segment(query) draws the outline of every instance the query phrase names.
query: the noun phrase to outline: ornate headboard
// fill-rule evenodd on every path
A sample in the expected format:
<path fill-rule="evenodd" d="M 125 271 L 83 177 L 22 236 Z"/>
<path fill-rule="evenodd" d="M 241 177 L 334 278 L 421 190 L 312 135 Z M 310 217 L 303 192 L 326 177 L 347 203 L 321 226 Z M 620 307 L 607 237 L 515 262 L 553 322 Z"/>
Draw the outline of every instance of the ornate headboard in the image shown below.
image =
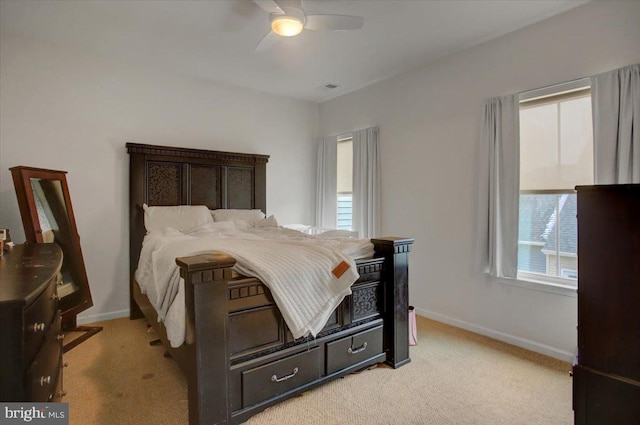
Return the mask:
<path fill-rule="evenodd" d="M 127 143 L 126 147 L 130 157 L 130 271 L 132 279 L 138 263 L 140 251 L 145 233 L 143 203 L 152 206 L 194 205 L 205 205 L 211 209 L 260 209 L 266 213 L 266 166 L 269 156 L 265 155 L 238 153 Z"/>

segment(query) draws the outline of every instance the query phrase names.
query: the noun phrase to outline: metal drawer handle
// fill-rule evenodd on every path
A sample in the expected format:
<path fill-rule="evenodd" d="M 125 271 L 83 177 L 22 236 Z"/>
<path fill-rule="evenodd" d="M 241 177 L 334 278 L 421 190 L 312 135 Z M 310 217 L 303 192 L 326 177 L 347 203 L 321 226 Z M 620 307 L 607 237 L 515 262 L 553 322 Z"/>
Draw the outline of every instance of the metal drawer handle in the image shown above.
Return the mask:
<path fill-rule="evenodd" d="M 35 324 L 31 325 L 30 329 L 34 332 L 44 331 L 45 327 L 45 323 L 33 323 Z"/>
<path fill-rule="evenodd" d="M 55 338 L 60 341 L 64 339 L 65 335 L 66 334 L 60 334 Z"/>
<path fill-rule="evenodd" d="M 40 384 L 41 386 L 48 385 L 51 383 L 51 377 L 49 376 L 45 377 L 43 375 L 40 379 Z"/>
<path fill-rule="evenodd" d="M 347 351 L 348 351 L 349 354 L 356 354 L 361 352 L 365 350 L 367 346 L 367 342 L 364 342 L 362 346 L 355 349 L 354 349 L 351 347 L 349 347 Z"/>
<path fill-rule="evenodd" d="M 291 374 L 283 376 L 284 377 L 278 378 L 275 374 L 271 377 L 271 381 L 274 382 L 278 383 L 279 382 L 285 381 L 292 378 L 297 374 L 299 370 L 298 367 L 295 367 L 292 372 Z"/>

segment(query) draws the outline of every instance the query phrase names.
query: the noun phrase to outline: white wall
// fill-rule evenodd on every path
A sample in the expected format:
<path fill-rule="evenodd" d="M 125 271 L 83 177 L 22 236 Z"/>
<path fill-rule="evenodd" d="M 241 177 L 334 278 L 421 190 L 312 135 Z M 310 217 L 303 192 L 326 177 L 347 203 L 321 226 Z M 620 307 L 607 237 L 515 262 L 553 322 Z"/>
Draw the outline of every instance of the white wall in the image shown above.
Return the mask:
<path fill-rule="evenodd" d="M 267 169 L 267 209 L 282 223 L 312 223 L 315 182 L 315 138 L 318 133 L 318 105 L 238 88 L 185 79 L 165 73 L 160 69 L 145 69 L 64 50 L 22 39 L 2 38 L 0 48 L 0 227 L 10 228 L 14 242 L 25 241 L 9 167 L 23 165 L 68 171 L 68 182 L 95 306 L 81 314 L 80 323 L 127 315 L 128 309 L 128 158 L 124 143 L 129 142 L 267 154 L 271 155 Z"/>
<path fill-rule="evenodd" d="M 560 295 L 497 282 L 481 273 L 479 248 L 485 240 L 481 235 L 486 229 L 479 221 L 480 213 L 486 206 L 484 157 L 479 145 L 483 99 L 523 91 L 596 74 L 640 61 L 640 2 L 597 2 L 586 5 L 427 66 L 322 104 L 320 110 L 320 128 L 323 135 L 338 134 L 373 125 L 379 125 L 382 148 L 382 233 L 386 235 L 411 236 L 417 238 L 410 259 L 410 296 L 419 313 L 560 358 L 570 360 L 576 345 L 577 304 L 575 296 Z"/>

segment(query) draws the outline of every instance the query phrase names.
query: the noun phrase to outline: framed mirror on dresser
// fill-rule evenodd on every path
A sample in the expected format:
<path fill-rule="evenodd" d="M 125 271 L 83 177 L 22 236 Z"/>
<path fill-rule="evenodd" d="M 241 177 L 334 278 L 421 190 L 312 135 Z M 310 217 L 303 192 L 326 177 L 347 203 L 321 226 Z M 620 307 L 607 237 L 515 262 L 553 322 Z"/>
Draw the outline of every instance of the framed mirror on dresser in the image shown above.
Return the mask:
<path fill-rule="evenodd" d="M 66 178 L 66 171 L 60 171 L 21 166 L 10 168 L 12 175 L 27 243 L 55 243 L 61 248 L 63 255 L 62 267 L 58 275 L 57 292 L 59 299 L 58 305 L 62 315 L 62 328 L 64 332 L 80 332 L 80 336 L 65 342 L 63 350 L 66 352 L 100 331 L 102 327 L 77 325 L 77 315 L 94 305 L 93 304 L 72 205 Z"/>

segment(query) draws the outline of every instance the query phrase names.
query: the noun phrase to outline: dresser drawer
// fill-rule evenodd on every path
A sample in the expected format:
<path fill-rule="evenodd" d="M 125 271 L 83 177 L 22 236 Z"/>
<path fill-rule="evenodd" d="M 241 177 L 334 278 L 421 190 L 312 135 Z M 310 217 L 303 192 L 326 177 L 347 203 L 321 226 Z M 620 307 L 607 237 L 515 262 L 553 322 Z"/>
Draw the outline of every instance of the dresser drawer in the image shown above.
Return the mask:
<path fill-rule="evenodd" d="M 326 344 L 326 373 L 329 374 L 333 373 L 366 360 L 382 353 L 383 349 L 383 326 L 379 326 Z"/>
<path fill-rule="evenodd" d="M 242 389 L 243 407 L 247 407 L 315 380 L 320 377 L 321 359 L 321 351 L 319 347 L 315 347 L 310 350 L 252 369 L 242 372 Z"/>
<path fill-rule="evenodd" d="M 58 338 L 61 333 L 61 324 L 60 313 L 58 312 L 53 323 L 49 328 L 45 336 L 42 346 L 34 360 L 28 368 L 25 374 L 25 388 L 30 401 L 39 402 L 44 402 L 49 400 L 55 391 L 61 366 L 62 346 L 62 341 Z"/>
<path fill-rule="evenodd" d="M 29 364 L 35 356 L 42 341 L 48 331 L 57 308 L 56 282 L 53 278 L 46 288 L 36 299 L 32 304 L 25 309 L 24 316 L 24 364 Z"/>

